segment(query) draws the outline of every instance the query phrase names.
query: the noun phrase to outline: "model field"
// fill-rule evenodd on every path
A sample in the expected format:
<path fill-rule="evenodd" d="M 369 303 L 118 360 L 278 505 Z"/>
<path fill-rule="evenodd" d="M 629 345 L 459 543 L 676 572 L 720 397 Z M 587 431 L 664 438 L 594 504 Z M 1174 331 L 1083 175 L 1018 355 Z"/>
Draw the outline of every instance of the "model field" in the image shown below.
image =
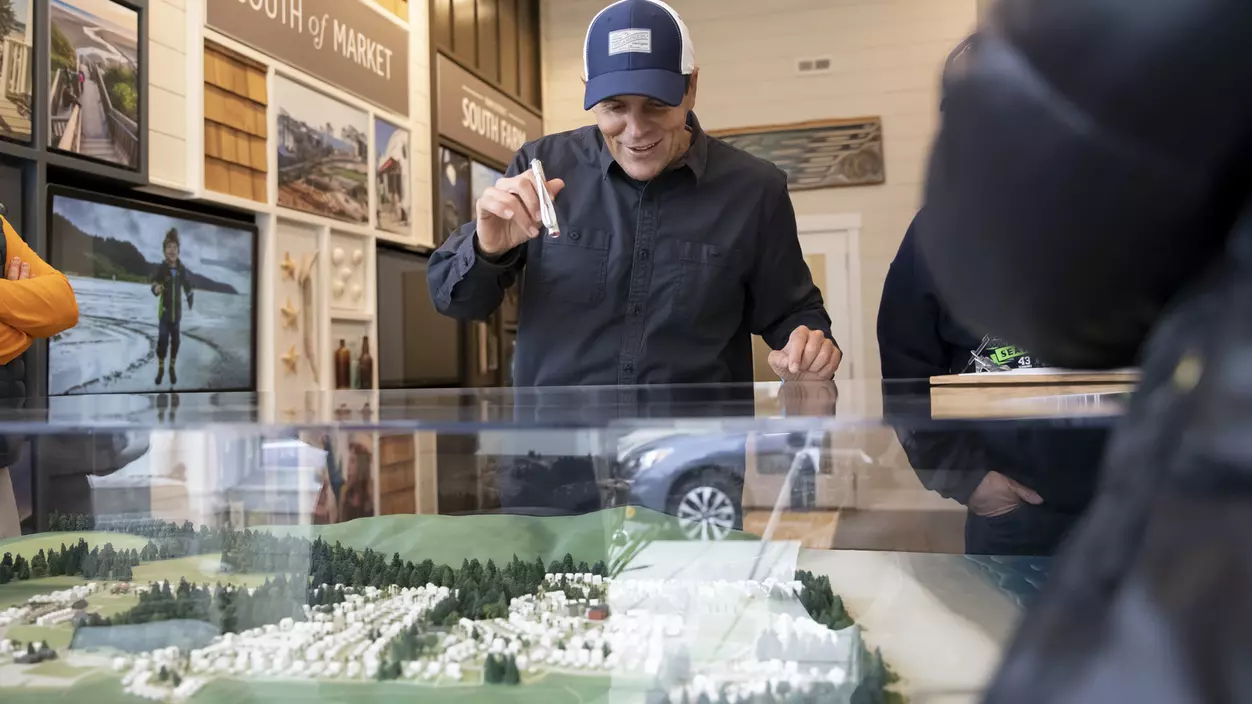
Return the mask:
<path fill-rule="evenodd" d="M 193 700 L 216 681 L 310 680 L 365 687 L 392 680 L 422 689 L 413 696 L 433 698 L 471 686 L 526 688 L 549 677 L 596 678 L 645 702 L 883 702 L 889 677 L 880 657 L 865 650 L 860 632 L 825 578 L 797 570 L 794 580 L 709 580 L 632 578 L 629 569 L 613 576 L 605 563 L 513 558 L 501 565 L 466 558 L 458 569 L 428 560 L 418 562 L 298 536 L 146 520 L 109 526 L 115 533 L 40 535 L 0 545 L 0 646 L 0 694 L 8 687 L 71 687 L 90 676 L 111 673 L 128 697 L 169 702 Z M 52 528 L 82 532 L 94 522 L 83 517 L 52 516 Z M 507 690 L 483 691 L 484 700 L 508 699 Z M 38 540 L 39 550 L 30 558 L 18 550 Z M 175 582 L 167 567 L 189 567 Z M 12 604 L 13 586 L 29 596 Z M 56 660 L 64 670 L 37 672 Z M 144 583 L 141 578 L 161 572 L 167 577 Z"/>

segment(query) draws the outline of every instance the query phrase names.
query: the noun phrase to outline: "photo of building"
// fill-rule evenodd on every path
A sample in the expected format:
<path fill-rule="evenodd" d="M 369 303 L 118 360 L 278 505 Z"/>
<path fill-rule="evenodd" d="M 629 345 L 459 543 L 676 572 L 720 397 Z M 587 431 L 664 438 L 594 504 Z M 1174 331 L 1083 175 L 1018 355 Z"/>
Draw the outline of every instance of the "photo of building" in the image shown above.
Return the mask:
<path fill-rule="evenodd" d="M 369 116 L 364 112 L 354 109 L 325 95 L 285 78 L 276 77 L 274 87 L 275 101 L 277 105 L 278 205 L 319 215 L 357 223 L 368 223 L 369 196 L 367 172 Z"/>
<path fill-rule="evenodd" d="M 0 0 L 0 33 L 3 43 L 0 53 L 0 137 L 24 141 L 29 139 L 31 134 L 31 107 L 33 76 L 32 50 L 33 32 L 31 20 L 31 0 Z"/>
<path fill-rule="evenodd" d="M 409 132 L 380 119 L 375 119 L 376 184 L 378 196 L 378 228 L 388 231 L 407 235 L 411 227 Z"/>
<path fill-rule="evenodd" d="M 139 95 L 138 13 L 110 0 L 50 0 L 51 23 L 49 118 L 49 145 L 55 149 L 138 169 L 140 152 Z M 5 69 L 6 89 L 9 74 Z"/>

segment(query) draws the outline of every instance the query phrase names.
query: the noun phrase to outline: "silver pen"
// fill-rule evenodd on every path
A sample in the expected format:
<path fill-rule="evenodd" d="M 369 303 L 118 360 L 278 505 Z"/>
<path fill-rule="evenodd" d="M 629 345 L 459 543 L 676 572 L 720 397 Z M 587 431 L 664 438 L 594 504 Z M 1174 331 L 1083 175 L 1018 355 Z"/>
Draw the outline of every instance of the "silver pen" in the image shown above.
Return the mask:
<path fill-rule="evenodd" d="M 533 158 L 530 163 L 530 170 L 535 180 L 536 190 L 539 198 L 542 223 L 551 237 L 557 237 L 561 233 L 552 197 L 546 186 L 547 181 L 541 161 Z"/>

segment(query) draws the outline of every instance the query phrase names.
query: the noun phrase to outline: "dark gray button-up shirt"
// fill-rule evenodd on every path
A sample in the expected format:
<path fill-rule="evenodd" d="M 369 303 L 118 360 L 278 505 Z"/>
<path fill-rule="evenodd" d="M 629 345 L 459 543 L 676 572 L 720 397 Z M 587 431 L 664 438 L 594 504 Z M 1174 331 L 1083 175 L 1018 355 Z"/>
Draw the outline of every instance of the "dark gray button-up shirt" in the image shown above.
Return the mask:
<path fill-rule="evenodd" d="M 693 144 L 679 166 L 646 183 L 632 181 L 615 162 L 596 126 L 544 137 L 523 146 L 506 172 L 509 177 L 528 170 L 531 158 L 541 158 L 548 178 L 562 178 L 566 185 L 554 200 L 562 232 L 556 239 L 543 233 L 493 263 L 477 253 L 474 222 L 466 224 L 432 255 L 428 273 L 429 290 L 438 311 L 462 319 L 486 319 L 500 306 L 504 292 L 524 269 L 513 377 L 517 386 L 561 386 L 749 382 L 753 380 L 751 334 L 760 334 L 773 349 L 783 348 L 794 329 L 802 325 L 831 334 L 828 315 L 802 255 L 784 173 L 775 166 L 704 134 L 693 114 L 688 119 Z"/>

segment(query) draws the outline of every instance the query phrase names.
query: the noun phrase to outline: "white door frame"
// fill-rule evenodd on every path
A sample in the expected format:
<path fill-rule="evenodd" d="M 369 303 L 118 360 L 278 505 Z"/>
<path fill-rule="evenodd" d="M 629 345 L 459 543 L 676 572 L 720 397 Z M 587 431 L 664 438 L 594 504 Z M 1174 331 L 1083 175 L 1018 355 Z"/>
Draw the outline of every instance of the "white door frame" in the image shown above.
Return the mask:
<path fill-rule="evenodd" d="M 866 366 L 864 338 L 860 249 L 859 240 L 862 219 L 860 213 L 822 214 L 797 216 L 797 229 L 802 250 L 805 254 L 829 252 L 846 248 L 847 258 L 846 267 L 848 295 L 848 310 L 828 310 L 832 318 L 841 317 L 846 320 L 851 339 L 839 339 L 838 343 L 845 356 L 837 378 L 852 379 L 863 377 Z M 840 237 L 843 241 L 839 247 L 831 247 L 831 237 Z"/>

